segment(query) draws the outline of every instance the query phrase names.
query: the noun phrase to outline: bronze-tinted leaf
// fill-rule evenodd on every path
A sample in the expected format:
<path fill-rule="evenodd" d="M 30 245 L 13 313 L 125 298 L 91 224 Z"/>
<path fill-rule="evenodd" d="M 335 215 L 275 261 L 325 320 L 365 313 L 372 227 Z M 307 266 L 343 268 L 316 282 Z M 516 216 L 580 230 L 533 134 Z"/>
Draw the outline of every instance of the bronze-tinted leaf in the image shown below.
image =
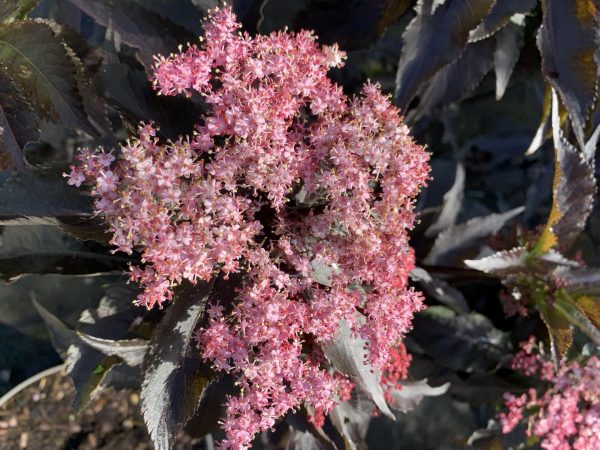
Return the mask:
<path fill-rule="evenodd" d="M 598 81 L 598 68 L 594 57 L 599 48 L 596 39 L 597 27 L 595 18 L 596 8 L 592 0 L 546 0 L 542 2 L 543 14 L 543 22 L 538 35 L 538 45 L 542 58 L 542 70 L 549 83 L 557 90 L 569 113 L 575 134 L 582 148 L 586 140 L 586 122 L 597 91 Z"/>
<path fill-rule="evenodd" d="M 538 303 L 538 308 L 540 316 L 546 325 L 549 335 L 551 347 L 551 351 L 555 366 L 558 366 L 559 361 L 566 353 L 570 347 L 573 341 L 573 333 L 570 322 L 562 313 L 558 311 L 544 299 Z"/>
<path fill-rule="evenodd" d="M 591 212 L 596 191 L 596 183 L 593 165 L 585 160 L 583 155 L 564 138 L 561 133 L 557 94 L 553 92 L 552 107 L 552 122 L 555 157 L 555 171 L 553 183 L 553 198 L 551 211 L 545 227 L 534 249 L 534 253 L 539 255 L 558 245 L 564 248 L 568 248 L 584 227 Z"/>
<path fill-rule="evenodd" d="M 87 119 L 81 98 L 77 89 L 76 70 L 73 64 L 72 56 L 62 42 L 47 23 L 29 20 L 14 22 L 0 27 L 0 62 L 6 74 L 21 88 L 40 116 L 53 121 L 61 121 L 66 125 L 83 131 L 92 136 L 96 136 L 97 132 Z"/>
<path fill-rule="evenodd" d="M 600 329 L 600 297 L 595 297 L 587 295 L 582 295 L 574 299 L 576 304 L 593 324 L 596 328 Z"/>
<path fill-rule="evenodd" d="M 487 14 L 493 4 L 493 0 L 447 0 L 433 9 L 432 2 L 421 2 L 417 15 L 408 26 L 403 35 L 404 43 L 396 77 L 396 101 L 401 110 L 405 111 L 420 86 L 429 80 L 442 68 L 456 59 L 462 52 L 467 42 L 470 31 L 477 26 Z"/>

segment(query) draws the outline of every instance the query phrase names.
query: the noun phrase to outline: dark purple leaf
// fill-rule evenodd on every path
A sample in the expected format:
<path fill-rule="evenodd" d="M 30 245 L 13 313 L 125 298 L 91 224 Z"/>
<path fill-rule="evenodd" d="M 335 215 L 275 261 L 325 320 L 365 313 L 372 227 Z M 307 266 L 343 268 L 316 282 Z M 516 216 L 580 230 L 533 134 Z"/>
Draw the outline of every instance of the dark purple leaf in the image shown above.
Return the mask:
<path fill-rule="evenodd" d="M 201 362 L 201 358 L 193 348 L 191 340 L 197 323 L 203 316 L 214 281 L 209 283 L 203 282 L 195 286 L 187 286 L 180 288 L 173 301 L 167 308 L 165 315 L 155 329 L 143 362 L 143 380 L 140 398 L 143 416 L 156 450 L 170 450 L 177 433 L 193 415 L 199 404 L 202 393 L 210 382 L 210 375 Z"/>
<path fill-rule="evenodd" d="M 487 14 L 493 4 L 493 0 L 448 0 L 439 5 L 437 2 L 434 10 L 432 2 L 420 2 L 417 15 L 408 26 L 403 36 L 404 43 L 396 77 L 396 101 L 401 110 L 405 112 L 411 100 L 416 93 L 419 87 L 432 78 L 439 70 L 456 60 L 463 50 L 466 44 L 471 30 L 476 27 Z"/>
<path fill-rule="evenodd" d="M 524 211 L 525 207 L 519 207 L 503 213 L 474 218 L 464 223 L 449 228 L 438 235 L 431 250 L 424 260 L 424 263 L 430 265 L 439 265 L 452 266 L 461 263 L 463 258 L 461 252 L 467 249 L 479 246 L 484 239 L 496 233 L 509 221 Z"/>
<path fill-rule="evenodd" d="M 435 74 L 420 96 L 418 107 L 408 114 L 408 121 L 414 122 L 422 117 L 434 114 L 438 111 L 466 97 L 477 88 L 485 76 L 493 68 L 494 39 L 487 39 L 474 43 L 467 44 L 463 52 L 453 61 Z"/>
<path fill-rule="evenodd" d="M 430 386 L 427 382 L 427 378 L 423 380 L 415 381 L 403 381 L 400 383 L 402 387 L 391 392 L 392 402 L 389 404 L 394 408 L 401 412 L 406 413 L 411 411 L 426 397 L 440 396 L 445 394 L 448 390 L 450 384 L 448 383 L 435 387 Z"/>
<path fill-rule="evenodd" d="M 494 327 L 488 318 L 478 313 L 458 314 L 443 306 L 430 306 L 424 311 L 415 315 L 414 322 L 414 327 L 409 336 L 413 339 L 438 363 L 454 370 L 459 370 L 481 372 L 487 372 L 501 365 L 510 354 L 504 333 Z"/>
<path fill-rule="evenodd" d="M 496 0 L 489 13 L 484 19 L 470 34 L 469 39 L 475 41 L 489 37 L 497 32 L 506 25 L 517 14 L 521 15 L 527 13 L 536 6 L 538 0 Z"/>
<path fill-rule="evenodd" d="M 564 249 L 568 248 L 584 228 L 592 209 L 595 195 L 597 190 L 593 164 L 587 161 L 581 153 L 565 139 L 560 130 L 560 123 L 558 99 L 557 95 L 553 91 L 552 108 L 552 125 L 553 131 L 555 171 L 553 185 L 553 198 L 551 211 L 545 227 L 534 249 L 534 254 L 541 255 L 557 245 Z"/>
<path fill-rule="evenodd" d="M 77 68 L 74 64 L 75 56 L 68 51 L 49 23 L 38 21 L 28 20 L 4 24 L 0 29 L 0 59 L 3 63 L 5 72 L 20 88 L 35 107 L 40 117 L 59 122 L 83 131 L 93 137 L 97 137 L 97 131 L 88 120 L 77 85 Z"/>
<path fill-rule="evenodd" d="M 108 356 L 115 356 L 123 360 L 128 366 L 136 366 L 142 364 L 143 358 L 148 346 L 148 341 L 141 339 L 124 339 L 116 340 L 99 338 L 78 331 L 78 336 L 84 343 Z"/>
<path fill-rule="evenodd" d="M 456 173 L 452 187 L 444 194 L 442 209 L 434 223 L 430 226 L 429 226 L 425 232 L 425 237 L 432 237 L 436 235 L 440 232 L 454 225 L 457 217 L 460 211 L 464 195 L 465 179 L 466 172 L 463 163 L 457 163 Z"/>
<path fill-rule="evenodd" d="M 598 77 L 598 68 L 594 57 L 599 48 L 596 39 L 597 28 L 595 16 L 596 10 L 590 0 L 574 0 L 570 1 L 556 0 L 547 0 L 542 2 L 543 14 L 543 22 L 538 35 L 538 45 L 542 58 L 542 70 L 547 80 L 558 92 L 569 113 L 575 134 L 582 148 L 586 140 L 585 129 L 587 119 L 596 94 Z"/>

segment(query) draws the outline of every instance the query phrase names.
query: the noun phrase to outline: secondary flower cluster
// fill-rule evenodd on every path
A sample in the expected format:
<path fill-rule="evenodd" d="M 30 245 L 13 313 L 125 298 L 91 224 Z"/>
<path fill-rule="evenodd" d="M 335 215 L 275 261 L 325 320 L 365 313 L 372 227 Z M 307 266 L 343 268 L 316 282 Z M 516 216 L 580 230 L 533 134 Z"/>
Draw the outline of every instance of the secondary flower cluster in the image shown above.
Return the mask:
<path fill-rule="evenodd" d="M 145 288 L 136 302 L 149 308 L 172 298 L 173 286 L 185 279 L 194 282 L 241 272 L 244 278 L 235 299 L 225 299 L 210 306 L 208 324 L 197 333 L 202 356 L 218 369 L 237 375 L 242 394 L 228 400 L 224 448 L 246 449 L 256 432 L 272 427 L 278 417 L 304 403 L 326 413 L 349 387 L 318 355 L 320 346 L 333 337 L 342 318 L 368 343 L 369 362 L 382 373 L 400 357 L 391 351 L 410 328 L 413 314 L 422 308 L 422 296 L 407 287 L 407 276 L 415 260 L 406 232 L 414 223 L 413 200 L 428 178 L 428 155 L 410 136 L 398 113 L 376 85 L 366 84 L 360 97 L 350 99 L 325 76 L 330 67 L 341 67 L 345 55 L 335 47 L 319 47 L 312 32 L 280 32 L 253 37 L 241 32 L 229 8 L 213 11 L 205 24 L 204 44 L 183 49 L 177 54 L 156 59 L 154 82 L 159 94 L 169 95 L 198 93 L 208 106 L 192 137 L 161 143 L 152 124 L 141 126 L 138 137 L 123 147 L 116 162 L 111 154 L 82 151 L 68 178 L 71 184 L 92 183 L 98 212 L 106 218 L 113 234 L 112 243 L 121 251 L 141 250 L 144 266 L 131 268 L 131 276 Z"/>
<path fill-rule="evenodd" d="M 538 437 L 541 441 L 541 447 L 548 450 L 595 450 L 600 448 L 600 359 L 592 356 L 582 366 L 576 362 L 564 363 L 556 374 L 551 363 L 535 352 L 535 340 L 531 337 L 528 342 L 523 343 L 513 362 L 513 367 L 530 376 L 538 376 L 548 384 L 548 388 L 540 397 L 534 388 L 519 396 L 505 393 L 505 403 L 508 411 L 499 415 L 503 432 L 508 433 L 527 417 L 527 435 Z"/>

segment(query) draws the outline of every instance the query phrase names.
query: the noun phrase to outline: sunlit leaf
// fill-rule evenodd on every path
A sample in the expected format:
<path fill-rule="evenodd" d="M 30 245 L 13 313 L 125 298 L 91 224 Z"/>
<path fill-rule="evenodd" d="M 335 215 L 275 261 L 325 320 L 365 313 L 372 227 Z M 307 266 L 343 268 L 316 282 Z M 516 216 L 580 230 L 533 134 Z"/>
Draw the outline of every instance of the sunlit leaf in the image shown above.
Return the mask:
<path fill-rule="evenodd" d="M 569 113 L 575 134 L 582 148 L 586 140 L 586 122 L 596 94 L 598 79 L 598 68 L 594 58 L 599 46 L 596 40 L 597 27 L 595 17 L 597 13 L 594 3 L 590 0 L 546 0 L 542 2 L 543 16 L 543 22 L 538 35 L 538 45 L 542 58 L 542 70 L 547 80 L 558 92 Z"/>
<path fill-rule="evenodd" d="M 403 35 L 404 43 L 396 77 L 396 90 L 395 95 L 397 104 L 402 111 L 406 111 L 408 105 L 420 86 L 429 80 L 442 68 L 455 60 L 462 52 L 467 42 L 471 30 L 476 27 L 487 14 L 493 4 L 493 0 L 451 0 L 438 5 L 433 12 L 431 2 L 427 5 L 421 4 L 416 17 L 411 21 Z"/>
<path fill-rule="evenodd" d="M 396 409 L 404 413 L 411 411 L 426 397 L 432 397 L 444 395 L 448 390 L 451 384 L 447 383 L 439 386 L 433 387 L 428 384 L 427 379 L 415 381 L 401 381 L 401 388 L 393 390 L 390 395 L 392 399 L 391 406 Z"/>
<path fill-rule="evenodd" d="M 324 353 L 327 358 L 337 370 L 349 376 L 359 389 L 367 393 L 379 410 L 384 414 L 392 418 L 394 417 L 387 404 L 384 398 L 384 393 L 380 383 L 380 376 L 375 369 L 368 364 L 366 360 L 367 356 L 366 342 L 361 338 L 356 336 L 352 331 L 345 320 L 342 320 L 338 331 L 332 340 L 327 343 L 324 347 Z"/>
<path fill-rule="evenodd" d="M 525 153 L 526 157 L 533 154 L 552 136 L 551 118 L 552 98 L 552 89 L 550 85 L 546 85 L 544 93 L 544 98 L 542 106 L 542 110 L 539 124 L 533 139 Z"/>
<path fill-rule="evenodd" d="M 442 209 L 434 223 L 430 226 L 429 226 L 425 232 L 425 237 L 432 237 L 444 230 L 455 224 L 456 219 L 460 211 L 464 195 L 464 191 L 466 174 L 465 169 L 463 164 L 459 162 L 457 165 L 455 178 L 452 186 L 444 195 Z"/>
<path fill-rule="evenodd" d="M 82 332 L 77 332 L 79 338 L 85 343 L 108 356 L 115 356 L 123 360 L 127 365 L 132 366 L 140 365 L 143 361 L 144 355 L 148 347 L 148 342 L 142 339 L 126 339 L 116 340 L 99 338 Z"/>
<path fill-rule="evenodd" d="M 106 386 L 114 383 L 118 386 L 123 386 L 123 372 L 122 367 L 128 367 L 123 364 L 122 359 L 115 356 L 108 356 L 86 344 L 78 337 L 78 341 L 69 347 L 67 359 L 69 375 L 72 379 L 75 387 L 75 396 L 73 400 L 73 406 L 79 412 Z M 122 283 L 108 285 L 105 289 L 105 293 L 97 308 L 84 310 L 77 325 L 76 332 L 90 334 L 105 339 L 118 340 L 126 337 L 135 319 L 141 315 L 143 311 L 133 305 L 132 301 L 137 294 L 137 288 Z"/>
<path fill-rule="evenodd" d="M 572 344 L 573 340 L 573 333 L 570 322 L 561 312 L 557 310 L 544 299 L 538 303 L 538 308 L 540 315 L 548 330 L 551 346 L 551 352 L 556 367 L 559 361 L 566 353 Z"/>
<path fill-rule="evenodd" d="M 496 47 L 494 54 L 494 69 L 496 77 L 496 99 L 500 100 L 504 95 L 514 68 L 519 58 L 521 48 L 524 42 L 523 37 L 524 32 L 523 23 L 517 23 L 512 21 L 495 35 Z"/>
<path fill-rule="evenodd" d="M 496 0 L 489 13 L 479 25 L 475 29 L 470 32 L 469 39 L 475 41 L 489 37 L 497 32 L 509 23 L 512 17 L 517 14 L 526 14 L 536 6 L 538 0 Z"/>
<path fill-rule="evenodd" d="M 362 393 L 354 393 L 351 399 L 345 401 L 340 403 L 333 408 L 329 415 L 331 421 L 344 440 L 346 450 L 360 450 L 368 448 L 365 440 L 369 424 L 373 416 L 375 406 L 371 400 Z"/>
<path fill-rule="evenodd" d="M 461 251 L 480 244 L 482 240 L 496 233 L 509 221 L 524 211 L 525 207 L 519 207 L 503 213 L 474 218 L 464 223 L 449 228 L 438 235 L 431 250 L 423 261 L 429 265 L 443 265 L 452 266 L 462 260 L 461 256 Z"/>
<path fill-rule="evenodd" d="M 576 301 L 572 298 L 563 290 L 559 290 L 552 306 L 564 316 L 567 320 L 590 338 L 596 345 L 600 345 L 600 331 L 579 307 Z"/>
<path fill-rule="evenodd" d="M 29 20 L 14 22 L 0 27 L 0 62 L 7 74 L 23 91 L 41 116 L 54 121 L 61 121 L 66 125 L 82 130 L 91 136 L 96 136 L 97 132 L 88 121 L 77 86 L 76 74 L 77 70 L 73 63 L 73 57 L 48 24 L 37 21 Z"/>
<path fill-rule="evenodd" d="M 595 297 L 587 295 L 580 295 L 582 296 L 575 297 L 574 301 L 577 306 L 586 316 L 589 320 L 596 328 L 600 329 L 600 297 Z"/>
<path fill-rule="evenodd" d="M 460 313 L 465 313 L 470 311 L 470 308 L 462 293 L 448 284 L 448 283 L 441 279 L 434 277 L 425 270 L 419 267 L 415 267 L 410 273 L 409 275 L 412 280 L 418 282 L 427 294 L 445 305 Z"/>
<path fill-rule="evenodd" d="M 534 249 L 534 253 L 539 255 L 558 245 L 567 249 L 583 229 L 592 210 L 594 197 L 596 192 L 596 184 L 593 165 L 587 162 L 581 153 L 568 142 L 561 134 L 557 95 L 553 92 L 552 109 L 552 123 L 555 154 L 554 160 L 555 166 L 552 207 L 545 227 Z"/>
<path fill-rule="evenodd" d="M 143 361 L 143 380 L 140 398 L 142 414 L 156 450 L 170 450 L 177 432 L 187 423 L 198 407 L 202 393 L 210 382 L 210 376 L 193 348 L 191 340 L 197 323 L 204 314 L 213 282 L 203 282 L 195 286 L 188 286 L 180 289 L 153 334 Z"/>

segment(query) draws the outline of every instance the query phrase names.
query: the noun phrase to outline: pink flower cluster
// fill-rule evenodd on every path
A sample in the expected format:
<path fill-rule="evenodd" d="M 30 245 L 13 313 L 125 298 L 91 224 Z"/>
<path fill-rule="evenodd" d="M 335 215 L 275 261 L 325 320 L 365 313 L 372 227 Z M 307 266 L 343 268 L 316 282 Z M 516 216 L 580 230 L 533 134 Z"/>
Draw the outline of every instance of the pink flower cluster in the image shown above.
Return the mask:
<path fill-rule="evenodd" d="M 549 385 L 547 389 L 540 397 L 534 388 L 519 396 L 505 393 L 505 405 L 508 411 L 499 415 L 503 433 L 508 433 L 527 417 L 527 435 L 538 437 L 541 441 L 541 447 L 547 450 L 596 450 L 600 448 L 600 358 L 593 356 L 588 358 L 583 366 L 575 362 L 563 363 L 556 374 L 551 363 L 535 352 L 535 341 L 533 337 L 527 342 L 523 343 L 513 362 L 513 367 L 530 376 L 537 376 Z"/>
<path fill-rule="evenodd" d="M 93 183 L 97 211 L 105 217 L 113 234 L 112 242 L 120 251 L 131 252 L 134 247 L 142 252 L 144 266 L 131 268 L 131 276 L 145 288 L 136 302 L 149 308 L 172 298 L 172 288 L 183 280 L 208 280 L 219 274 L 242 273 L 244 280 L 235 300 L 227 299 L 210 307 L 208 325 L 197 333 L 202 356 L 218 369 L 236 374 L 242 394 L 227 401 L 225 448 L 246 449 L 256 432 L 272 427 L 278 417 L 304 403 L 327 413 L 349 386 L 318 354 L 319 347 L 333 337 L 342 318 L 368 343 L 370 364 L 383 372 L 397 357 L 391 351 L 410 328 L 414 312 L 423 308 L 421 294 L 407 287 L 407 276 L 415 261 L 406 233 L 414 223 L 413 200 L 428 178 L 428 153 L 412 139 L 397 110 L 375 85 L 365 84 L 360 97 L 349 99 L 327 77 L 328 68 L 341 66 L 345 55 L 336 47 L 319 47 L 312 32 L 280 32 L 253 37 L 241 32 L 231 9 L 213 10 L 205 24 L 203 46 L 192 46 L 176 54 L 156 59 L 154 83 L 160 95 L 199 94 L 208 106 L 192 137 L 172 142 L 160 142 L 151 123 L 140 128 L 138 137 L 122 147 L 118 161 L 111 154 L 82 151 L 69 176 L 69 184 Z M 357 321 L 357 311 L 366 319 Z"/>

